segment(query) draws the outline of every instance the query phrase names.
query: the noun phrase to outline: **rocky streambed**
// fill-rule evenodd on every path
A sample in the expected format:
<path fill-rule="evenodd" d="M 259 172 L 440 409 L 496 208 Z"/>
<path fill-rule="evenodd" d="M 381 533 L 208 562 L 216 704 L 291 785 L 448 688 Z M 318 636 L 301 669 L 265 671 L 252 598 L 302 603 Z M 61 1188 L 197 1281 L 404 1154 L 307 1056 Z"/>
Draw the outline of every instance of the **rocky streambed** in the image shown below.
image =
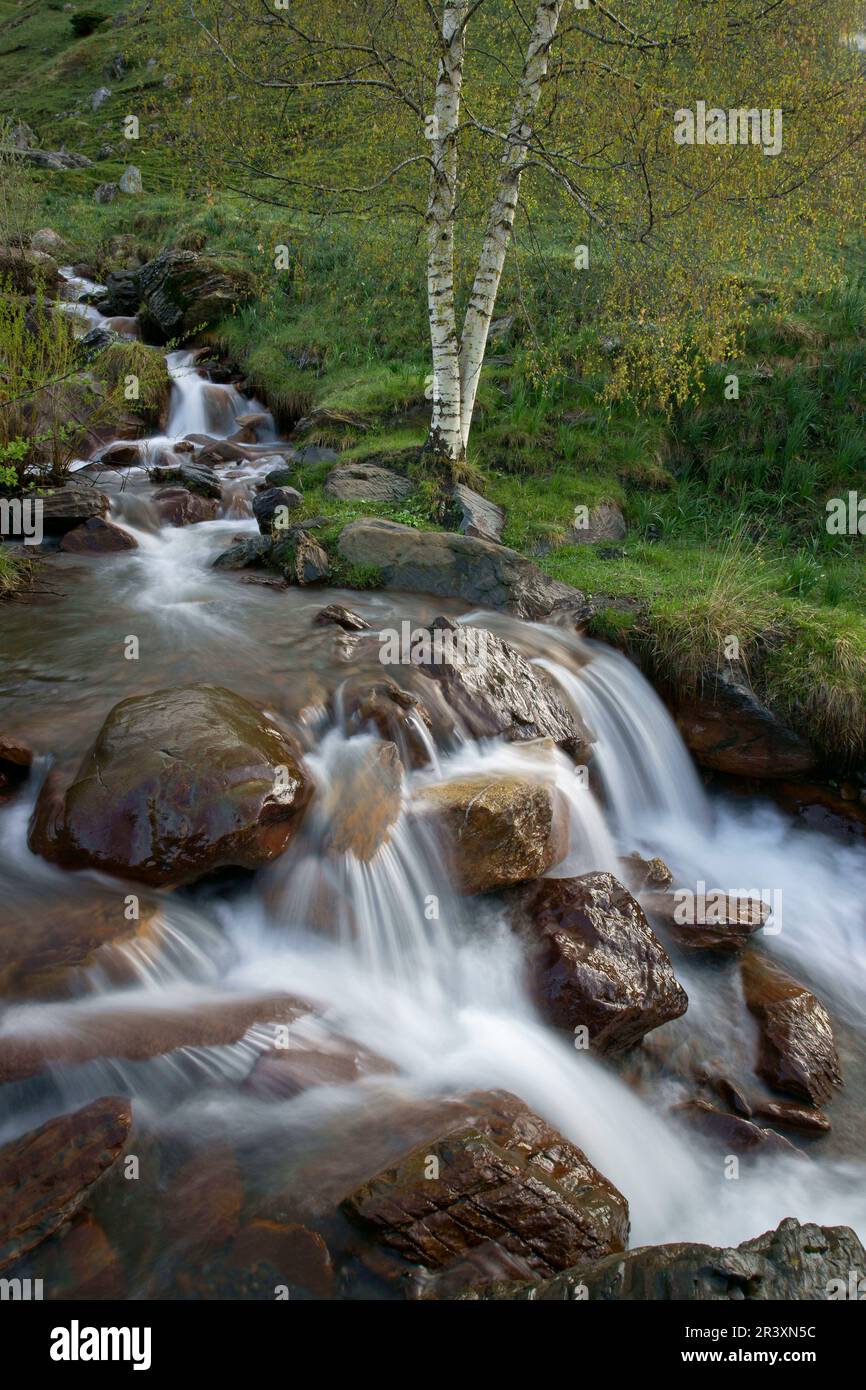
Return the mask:
<path fill-rule="evenodd" d="M 298 457 L 266 410 L 188 352 L 170 352 L 171 399 L 159 435 L 108 443 L 45 501 L 46 554 L 36 592 L 3 610 L 0 743 L 0 995 L 0 1273 L 43 1280 L 46 1298 L 830 1298 L 866 1265 L 863 1120 L 866 957 L 860 885 L 864 848 L 800 824 L 765 801 L 705 792 L 670 714 L 627 658 L 578 636 L 584 596 L 553 583 L 494 537 L 495 520 L 464 496 L 454 532 L 424 533 L 374 517 L 354 521 L 334 540 L 301 510 Z M 330 460 L 333 494 L 375 503 L 407 480 Z M 379 587 L 357 591 L 332 587 L 347 566 L 376 567 Z M 98 290 L 78 279 L 71 291 L 98 300 Z M 83 329 L 104 328 L 91 306 Z"/>

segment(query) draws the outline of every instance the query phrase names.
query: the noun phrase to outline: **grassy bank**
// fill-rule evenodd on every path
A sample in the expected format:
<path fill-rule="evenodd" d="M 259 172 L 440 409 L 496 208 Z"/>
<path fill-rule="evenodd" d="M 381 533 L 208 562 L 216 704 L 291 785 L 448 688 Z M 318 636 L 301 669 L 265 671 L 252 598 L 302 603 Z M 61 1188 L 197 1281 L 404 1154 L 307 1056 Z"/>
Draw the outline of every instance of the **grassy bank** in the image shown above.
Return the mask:
<path fill-rule="evenodd" d="M 856 762 L 866 758 L 866 584 L 861 537 L 827 533 L 825 502 L 860 486 L 866 455 L 866 256 L 861 246 L 848 249 L 845 280 L 831 291 L 784 292 L 771 270 L 754 286 L 737 356 L 708 370 L 700 398 L 676 409 L 612 402 L 603 398 L 617 350 L 616 336 L 594 319 L 592 278 L 576 299 L 569 238 L 560 227 L 540 230 L 537 212 L 532 225 L 521 223 L 504 279 L 464 478 L 507 510 L 506 543 L 531 556 L 548 572 L 597 598 L 596 634 L 627 646 L 672 687 L 689 690 L 718 667 L 731 636 L 760 694 L 834 758 Z M 63 143 L 96 161 L 91 169 L 35 174 L 36 215 L 69 239 L 70 253 L 104 272 L 153 254 L 169 241 L 238 260 L 258 276 L 258 298 L 208 334 L 214 348 L 232 360 L 288 429 L 306 420 L 298 438 L 410 472 L 420 484 L 411 503 L 379 512 L 417 527 L 442 525 L 446 480 L 429 477 L 417 457 L 426 429 L 426 310 L 419 239 L 410 225 L 336 221 L 325 227 L 279 209 L 256 206 L 197 183 L 182 148 L 168 139 L 163 113 L 176 96 L 161 40 L 145 8 L 133 15 L 111 0 L 93 5 L 106 21 L 90 36 L 76 37 L 63 7 L 16 6 L 0 0 L 1 109 L 33 124 L 47 148 Z M 614 546 L 574 544 L 574 508 L 608 501 L 622 507 L 629 534 Z M 336 504 L 322 493 L 326 467 L 299 474 L 308 515 L 327 515 L 333 526 L 369 509 Z M 98 207 L 92 198 L 96 183 L 115 180 L 130 160 L 143 170 L 145 194 Z M 127 143 L 118 132 L 130 109 L 142 117 L 142 140 Z M 112 94 L 95 113 L 89 95 L 104 84 Z M 289 247 L 289 268 L 274 270 L 276 247 Z M 125 57 L 121 77 L 106 75 L 118 51 Z M 738 377 L 738 397 L 730 399 L 730 374 Z"/>

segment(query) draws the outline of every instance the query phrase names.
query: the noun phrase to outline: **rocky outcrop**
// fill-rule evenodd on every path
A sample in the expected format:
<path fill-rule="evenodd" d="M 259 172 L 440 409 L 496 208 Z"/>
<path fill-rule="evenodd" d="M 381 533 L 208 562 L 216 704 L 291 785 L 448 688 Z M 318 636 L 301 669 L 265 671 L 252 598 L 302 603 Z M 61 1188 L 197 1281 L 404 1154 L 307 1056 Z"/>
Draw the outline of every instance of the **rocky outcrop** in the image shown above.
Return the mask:
<path fill-rule="evenodd" d="M 611 1054 L 634 1046 L 650 1031 L 686 1012 L 688 997 L 676 978 L 667 952 L 653 933 L 639 904 L 611 873 L 594 873 L 568 879 L 549 879 L 517 895 L 513 907 L 513 921 L 526 934 L 532 989 L 541 1009 L 555 1026 L 572 1032 L 579 1027 L 586 1027 L 589 1046 L 598 1053 Z"/>
<path fill-rule="evenodd" d="M 501 540 L 506 518 L 504 509 L 462 484 L 457 484 L 452 491 L 452 504 L 456 519 L 456 529 L 468 536 L 491 542 L 497 543 Z"/>
<path fill-rule="evenodd" d="M 446 704 L 458 716 L 459 726 L 474 738 L 502 736 L 513 743 L 548 737 L 579 760 L 588 754 L 592 736 L 565 705 L 553 683 L 506 642 L 488 630 L 453 623 L 440 616 L 431 626 L 431 660 L 419 668 L 436 683 Z"/>
<path fill-rule="evenodd" d="M 162 341 L 187 337 L 224 317 L 251 298 L 254 290 L 252 279 L 245 271 L 224 266 L 212 258 L 193 252 L 169 248 L 143 266 L 137 275 L 144 306 L 141 316 L 145 336 L 153 336 Z"/>
<path fill-rule="evenodd" d="M 411 1151 L 348 1195 L 341 1204 L 343 1212 L 380 1248 L 409 1265 L 451 1276 L 455 1282 L 478 1282 L 480 1268 L 524 1269 L 527 1278 L 562 1270 L 577 1262 L 624 1249 L 628 1238 L 628 1208 L 626 1200 L 583 1154 L 510 1093 L 495 1092 L 467 1098 L 475 1112 L 471 1120 L 455 1121 L 453 1125 Z"/>
<path fill-rule="evenodd" d="M 60 542 L 60 549 L 68 553 L 88 555 L 102 555 L 123 552 L 138 548 L 138 543 L 130 533 L 101 517 L 90 517 L 87 521 L 66 532 Z"/>
<path fill-rule="evenodd" d="M 746 1005 L 759 1021 L 761 1039 L 757 1071 L 770 1086 L 817 1106 L 825 1102 L 842 1083 L 841 1068 L 829 1015 L 818 999 L 806 988 L 764 957 L 749 952 L 742 961 L 741 972 Z"/>
<path fill-rule="evenodd" d="M 384 519 L 362 518 L 347 525 L 338 539 L 339 554 L 351 565 L 376 567 L 385 588 L 428 593 L 504 610 L 525 618 L 536 619 L 549 615 L 553 609 L 570 609 L 577 619 L 589 609 L 585 594 L 550 579 L 519 553 L 494 543 L 453 533 L 422 531 Z"/>
<path fill-rule="evenodd" d="M 0 1148 L 0 1272 L 59 1230 L 78 1212 L 101 1177 L 117 1162 L 124 1150 L 132 1123 L 131 1104 L 126 1098 L 110 1097 L 97 1100 L 75 1112 L 54 1119 Z"/>
<path fill-rule="evenodd" d="M 583 1265 L 540 1284 L 494 1288 L 476 1295 L 484 1298 L 550 1301 L 594 1300 L 677 1301 L 821 1301 L 851 1298 L 851 1272 L 865 1270 L 866 1252 L 855 1233 L 847 1227 L 822 1227 L 786 1218 L 777 1228 L 729 1249 L 686 1243 L 642 1247 Z"/>
<path fill-rule="evenodd" d="M 684 740 L 700 766 L 717 772 L 762 779 L 779 779 L 803 777 L 814 771 L 819 761 L 816 753 L 806 741 L 760 701 L 746 681 L 728 667 L 707 689 L 696 695 L 680 699 L 675 706 L 675 718 Z"/>
<path fill-rule="evenodd" d="M 485 892 L 536 879 L 564 858 L 568 845 L 567 807 L 551 785 L 510 776 L 474 775 L 423 787 L 417 792 L 412 806 L 422 825 L 434 834 L 453 870 L 455 887 L 463 895 Z"/>
<path fill-rule="evenodd" d="M 291 741 L 242 698 L 216 686 L 199 685 L 165 690 L 125 700 L 113 708 L 72 783 L 62 791 L 50 778 L 40 796 L 29 831 L 32 850 L 68 867 L 88 867 L 153 884 L 178 884 L 223 867 L 257 868 L 278 856 L 292 839 L 311 792 L 311 785 Z"/>
<path fill-rule="evenodd" d="M 339 500 L 398 504 L 414 492 L 414 485 L 409 479 L 386 468 L 371 464 L 352 464 L 331 470 L 325 483 L 325 495 Z"/>
<path fill-rule="evenodd" d="M 192 492 L 187 488 L 177 486 L 158 489 L 153 495 L 153 502 L 162 523 L 173 527 L 179 527 L 215 519 L 219 512 L 219 504 L 216 499 L 203 497 Z"/>
<path fill-rule="evenodd" d="M 43 529 L 46 535 L 61 535 L 93 517 L 105 517 L 109 506 L 108 497 L 94 488 L 80 483 L 70 483 L 65 486 L 47 491 L 41 496 Z"/>

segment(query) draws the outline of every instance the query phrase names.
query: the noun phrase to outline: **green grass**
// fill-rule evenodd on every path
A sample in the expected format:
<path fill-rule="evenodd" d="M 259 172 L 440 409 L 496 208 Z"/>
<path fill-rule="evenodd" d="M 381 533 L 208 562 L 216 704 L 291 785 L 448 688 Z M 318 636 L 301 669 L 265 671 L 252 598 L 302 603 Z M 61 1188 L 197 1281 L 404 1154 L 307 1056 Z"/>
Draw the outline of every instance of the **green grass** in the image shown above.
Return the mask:
<path fill-rule="evenodd" d="M 26 583 L 30 567 L 30 562 L 26 562 L 9 554 L 4 548 L 0 545 L 0 600 L 8 598 Z"/>

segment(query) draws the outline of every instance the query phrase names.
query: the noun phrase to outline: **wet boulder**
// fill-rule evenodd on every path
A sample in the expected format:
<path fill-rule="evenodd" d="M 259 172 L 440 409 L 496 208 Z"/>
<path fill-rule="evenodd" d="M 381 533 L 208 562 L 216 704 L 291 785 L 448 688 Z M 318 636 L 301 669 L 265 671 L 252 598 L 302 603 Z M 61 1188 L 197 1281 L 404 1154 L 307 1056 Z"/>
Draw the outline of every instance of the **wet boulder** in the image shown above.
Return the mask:
<path fill-rule="evenodd" d="M 436 838 L 452 871 L 456 890 L 463 895 L 481 893 L 536 879 L 564 858 L 568 845 L 568 808 L 552 785 L 514 776 L 487 776 L 479 774 L 421 787 L 416 793 L 412 807 L 421 827 Z"/>
<path fill-rule="evenodd" d="M 729 1114 L 703 1100 L 697 1099 L 677 1105 L 674 1112 L 725 1154 L 749 1155 L 756 1154 L 760 1156 L 770 1153 L 793 1155 L 803 1158 L 802 1152 L 780 1135 L 741 1116 Z"/>
<path fill-rule="evenodd" d="M 337 541 L 340 555 L 351 565 L 375 567 L 380 575 L 383 588 L 427 593 L 503 610 L 531 619 L 546 617 L 555 609 L 567 609 L 577 617 L 589 610 L 585 594 L 551 579 L 519 553 L 495 543 L 450 532 L 423 531 L 385 519 L 361 518 L 346 525 Z"/>
<path fill-rule="evenodd" d="M 30 747 L 11 735 L 0 732 L 0 792 L 16 786 L 28 776 L 33 760 L 33 753 Z"/>
<path fill-rule="evenodd" d="M 62 1115 L 0 1147 L 0 1272 L 65 1225 L 83 1205 L 97 1181 L 118 1161 L 124 1151 L 132 1122 L 131 1104 L 126 1098 L 108 1097 L 94 1101 L 73 1113 Z"/>
<path fill-rule="evenodd" d="M 731 669 L 725 669 L 698 695 L 681 698 L 675 706 L 675 718 L 684 740 L 700 766 L 717 772 L 762 779 L 782 779 L 803 777 L 814 771 L 819 761 L 814 749 L 778 715 L 762 703 L 749 685 Z"/>
<path fill-rule="evenodd" d="M 374 680 L 359 676 L 350 679 L 340 688 L 338 699 L 333 702 L 334 713 L 339 713 L 348 735 L 375 730 L 384 739 L 395 742 L 406 765 L 415 768 L 426 766 L 430 761 L 428 743 L 431 721 L 429 713 L 418 698 L 389 679 Z"/>
<path fill-rule="evenodd" d="M 279 532 L 286 529 L 288 514 L 302 505 L 303 499 L 300 493 L 292 487 L 284 487 L 268 486 L 257 492 L 253 499 L 252 506 L 254 515 L 260 530 L 265 535 L 270 536 L 274 531 Z"/>
<path fill-rule="evenodd" d="M 684 1014 L 689 1000 L 674 973 L 669 956 L 649 925 L 639 904 L 611 873 L 593 873 L 574 878 L 546 880 L 514 896 L 511 919 L 526 938 L 532 990 L 542 1011 L 556 1027 L 572 1032 L 580 1026 L 587 1029 L 589 1047 L 600 1054 L 614 1054 L 636 1045 L 650 1031 Z"/>
<path fill-rule="evenodd" d="M 765 957 L 750 952 L 742 961 L 741 974 L 746 1004 L 759 1022 L 760 1041 L 757 1071 L 771 1087 L 817 1106 L 825 1102 L 842 1083 L 841 1067 L 830 1018 L 824 1006 L 810 991 Z"/>
<path fill-rule="evenodd" d="M 343 1213 L 386 1253 L 408 1265 L 478 1283 L 479 1260 L 486 1269 L 523 1267 L 528 1278 L 565 1269 L 576 1263 L 626 1249 L 629 1224 L 627 1201 L 578 1149 L 510 1093 L 494 1092 L 467 1098 L 473 1114 L 453 1122 L 353 1190 L 341 1203 Z"/>
<path fill-rule="evenodd" d="M 220 553 L 213 562 L 213 568 L 233 570 L 266 568 L 269 563 L 274 542 L 268 538 L 259 536 L 257 537 L 237 539 L 226 551 Z"/>
<path fill-rule="evenodd" d="M 290 843 L 311 794 L 311 784 L 291 740 L 245 700 L 220 686 L 197 685 L 163 690 L 121 701 L 110 713 L 72 783 L 63 790 L 49 779 L 37 803 L 29 832 L 31 849 L 66 867 L 91 868 L 156 885 L 188 882 L 222 867 L 258 868 L 276 858 Z"/>
<path fill-rule="evenodd" d="M 775 1229 L 728 1249 L 687 1243 L 642 1247 L 585 1264 L 542 1283 L 505 1287 L 481 1292 L 483 1298 L 544 1301 L 601 1300 L 646 1301 L 825 1301 L 861 1296 L 851 1292 L 851 1273 L 866 1269 L 866 1252 L 856 1234 L 848 1227 L 823 1227 L 787 1218 Z"/>
<path fill-rule="evenodd" d="M 331 786 L 322 790 L 317 810 L 328 826 L 324 841 L 330 853 L 349 854 L 361 862 L 369 862 L 389 840 L 390 833 L 402 810 L 403 767 L 395 743 L 370 740 L 352 741 L 345 750 L 339 776 Z"/>
<path fill-rule="evenodd" d="M 90 517 L 87 521 L 66 532 L 60 542 L 60 549 L 65 552 L 84 555 L 102 555 L 128 551 L 138 548 L 138 543 L 129 532 L 101 517 Z"/>
<path fill-rule="evenodd" d="M 176 483 L 199 496 L 219 501 L 222 496 L 222 484 L 214 471 L 197 460 L 195 463 L 182 462 L 153 467 L 150 474 L 153 481 L 163 483 Z"/>
<path fill-rule="evenodd" d="M 514 648 L 487 629 L 454 624 L 442 616 L 431 625 L 431 660 L 419 664 L 425 675 L 435 682 L 446 704 L 457 716 L 460 727 L 476 739 L 501 736 L 514 743 L 541 738 L 550 738 L 579 760 L 588 754 L 592 736 L 562 700 L 556 687 L 539 669 L 528 662 Z"/>
<path fill-rule="evenodd" d="M 254 289 L 252 278 L 246 271 L 223 264 L 210 257 L 195 252 L 168 248 L 140 268 L 139 282 L 144 305 L 142 319 L 148 333 L 163 340 L 186 337 L 228 315 L 252 297 Z"/>
<path fill-rule="evenodd" d="M 103 517 L 108 513 L 109 501 L 107 496 L 93 487 L 82 483 L 69 483 L 64 486 L 46 491 L 41 497 L 43 527 L 46 535 L 61 535 L 93 517 Z"/>
<path fill-rule="evenodd" d="M 318 612 L 313 620 L 315 625 L 323 626 L 330 625 L 335 625 L 348 632 L 356 632 L 369 629 L 370 625 L 366 620 L 352 610 L 347 609 L 343 605 L 333 604 L 325 607 Z"/>
<path fill-rule="evenodd" d="M 760 899 L 724 893 L 707 895 L 705 904 L 699 905 L 696 895 L 666 892 L 651 888 L 639 893 L 641 904 L 648 916 L 684 950 L 735 953 L 742 950 L 753 935 L 765 925 L 772 913 L 771 907 Z"/>
<path fill-rule="evenodd" d="M 153 494 L 153 501 L 162 524 L 174 527 L 179 527 L 215 519 L 219 512 L 219 504 L 215 499 L 203 497 L 182 486 L 160 488 Z"/>

